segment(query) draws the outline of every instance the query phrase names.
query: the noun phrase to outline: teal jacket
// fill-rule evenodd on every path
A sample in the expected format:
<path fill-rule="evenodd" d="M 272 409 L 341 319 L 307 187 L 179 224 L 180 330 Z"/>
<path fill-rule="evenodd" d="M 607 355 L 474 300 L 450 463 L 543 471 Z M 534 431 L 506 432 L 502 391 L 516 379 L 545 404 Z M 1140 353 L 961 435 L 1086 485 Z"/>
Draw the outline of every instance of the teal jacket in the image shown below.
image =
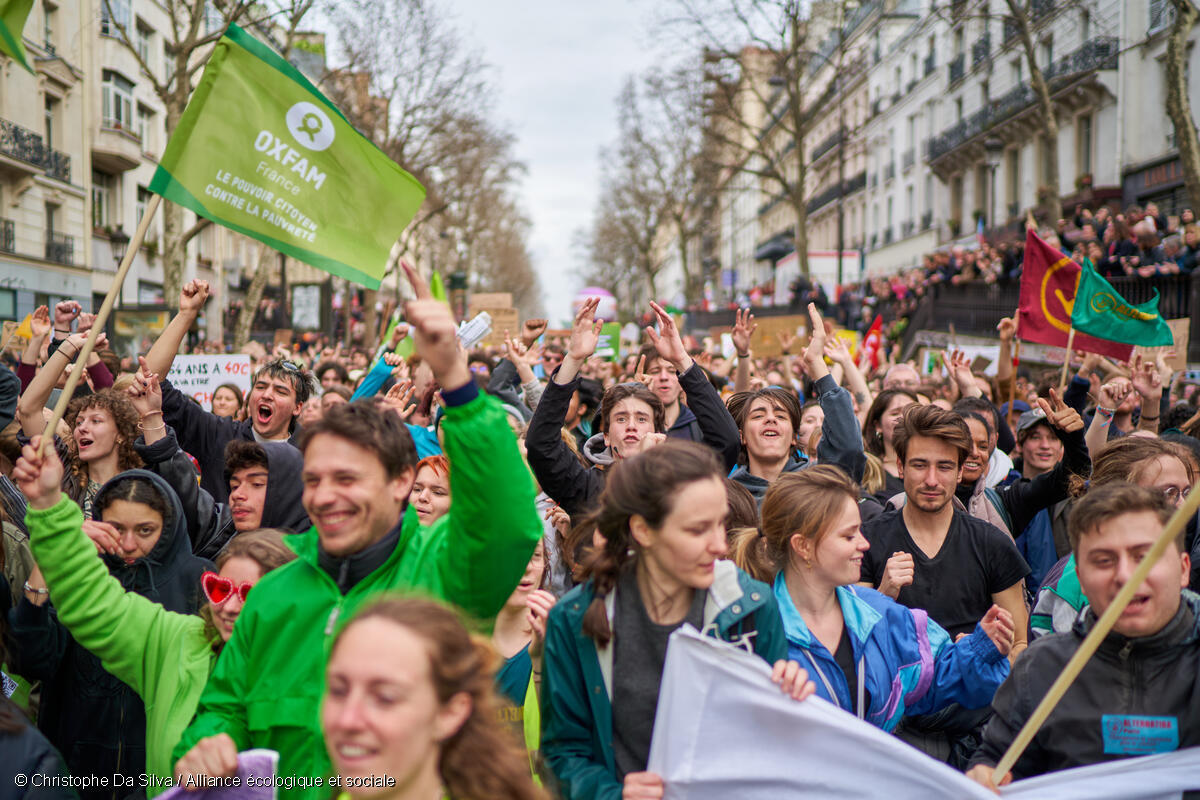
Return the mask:
<path fill-rule="evenodd" d="M 82 530 L 83 516 L 79 506 L 63 494 L 56 505 L 46 510 L 29 509 L 26 517 L 33 553 L 42 570 L 60 621 L 79 644 L 100 659 L 104 669 L 131 687 L 143 699 L 146 713 L 146 776 L 142 787 L 150 798 L 162 793 L 171 774 L 171 746 L 183 732 L 192 717 L 215 658 L 213 647 L 215 634 L 199 616 L 175 613 L 136 593 L 126 592 L 97 555 L 95 546 Z"/>
<path fill-rule="evenodd" d="M 328 798 L 328 778 L 332 773 L 319 722 L 326 661 L 336 631 L 358 608 L 384 592 L 403 590 L 450 602 L 475 621 L 493 619 L 518 583 L 544 528 L 535 507 L 535 489 L 498 401 L 472 392 L 469 401 L 448 407 L 443 426 L 453 502 L 450 511 L 431 526 L 420 526 L 413 508 L 406 511 L 398 544 L 386 561 L 343 596 L 332 578 L 318 566 L 318 535 L 315 528 L 288 540 L 300 557 L 265 576 L 251 592 L 200 700 L 197 715 L 173 751 L 176 761 L 202 738 L 224 732 L 233 738 L 239 749 L 268 748 L 281 753 L 277 774 L 327 779 L 324 786 L 280 790 L 280 798 Z"/>
<path fill-rule="evenodd" d="M 542 733 L 542 758 L 555 778 L 562 800 L 620 800 L 623 788 L 618 781 L 612 742 L 612 646 L 597 649 L 595 642 L 582 632 L 583 618 L 593 598 L 593 585 L 590 580 L 569 592 L 555 605 L 549 616 L 545 645 L 541 695 Z M 787 645 L 777 604 L 769 586 L 752 579 L 729 561 L 718 561 L 704 610 L 704 633 L 729 642 L 751 643 L 754 652 L 771 664 L 787 656 Z M 606 606 L 611 622 L 616 591 L 606 596 Z"/>

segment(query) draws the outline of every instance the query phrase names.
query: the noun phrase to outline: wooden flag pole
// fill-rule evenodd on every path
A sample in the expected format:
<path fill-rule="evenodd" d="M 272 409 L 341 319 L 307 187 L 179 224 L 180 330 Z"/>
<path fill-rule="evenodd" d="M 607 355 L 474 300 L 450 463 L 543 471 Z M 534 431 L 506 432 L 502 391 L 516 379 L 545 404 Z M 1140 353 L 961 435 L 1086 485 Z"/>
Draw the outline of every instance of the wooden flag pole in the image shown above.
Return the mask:
<path fill-rule="evenodd" d="M 1016 427 L 1016 421 L 1020 418 L 1015 413 L 1014 405 L 1016 392 L 1017 374 L 1019 368 L 1020 358 L 1020 339 L 1014 336 L 1013 341 L 1012 370 L 1008 403 L 1008 417 L 1007 422 L 1011 429 Z"/>
<path fill-rule="evenodd" d="M 1068 662 L 998 763 L 993 773 L 993 781 L 1002 779 L 1013 767 L 1036 733 L 1114 625 L 1161 556 L 1200 508 L 1200 481 L 1192 489 L 1183 505 L 1177 509 L 1150 550 L 1145 554 L 1135 570 Z"/>
<path fill-rule="evenodd" d="M 52 415 L 43 431 L 39 455 L 44 457 L 52 441 L 55 428 L 63 416 L 79 381 L 87 361 L 93 351 L 96 339 L 103 330 L 112 307 L 130 268 L 133 260 L 144 239 L 151 221 L 161 203 L 161 195 L 153 194 L 131 240 L 128 245 L 112 284 L 97 314 L 84 345 L 77 355 L 66 383 L 54 408 Z"/>
<path fill-rule="evenodd" d="M 1071 358 L 1073 351 L 1073 343 L 1075 336 L 1075 329 L 1071 325 L 1069 332 L 1066 348 L 1066 354 L 1060 378 L 1060 392 L 1064 389 L 1067 384 L 1067 376 Z"/>

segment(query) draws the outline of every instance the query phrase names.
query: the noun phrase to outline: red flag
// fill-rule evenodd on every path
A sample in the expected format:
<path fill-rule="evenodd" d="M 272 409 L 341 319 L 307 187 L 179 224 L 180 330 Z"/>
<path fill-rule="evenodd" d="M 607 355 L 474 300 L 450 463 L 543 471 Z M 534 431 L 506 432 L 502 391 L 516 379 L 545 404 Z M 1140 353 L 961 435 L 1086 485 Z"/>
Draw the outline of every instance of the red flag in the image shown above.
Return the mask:
<path fill-rule="evenodd" d="M 862 359 L 865 363 L 869 363 L 872 369 L 878 369 L 880 362 L 880 352 L 882 344 L 882 316 L 877 315 L 864 338 L 862 349 Z"/>
<path fill-rule="evenodd" d="M 1030 229 L 1027 234 L 1021 280 L 1019 305 L 1020 317 L 1017 335 L 1023 340 L 1063 348 L 1067 346 L 1071 323 L 1071 315 L 1081 268 L 1067 256 L 1050 246 Z M 1100 339 L 1077 332 L 1072 346 L 1078 350 L 1097 353 L 1123 361 L 1128 360 L 1132 354 L 1133 346 Z"/>

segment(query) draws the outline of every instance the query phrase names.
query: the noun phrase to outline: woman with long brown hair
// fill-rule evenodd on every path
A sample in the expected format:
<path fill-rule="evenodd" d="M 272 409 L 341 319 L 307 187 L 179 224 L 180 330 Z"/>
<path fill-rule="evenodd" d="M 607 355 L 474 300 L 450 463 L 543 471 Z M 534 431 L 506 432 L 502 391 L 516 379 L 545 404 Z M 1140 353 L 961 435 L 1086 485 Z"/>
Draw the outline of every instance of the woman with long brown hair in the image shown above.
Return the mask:
<path fill-rule="evenodd" d="M 814 675 L 818 695 L 884 730 L 892 730 L 906 714 L 931 713 L 957 702 L 969 708 L 985 708 L 1009 671 L 1006 656 L 1013 642 L 1013 620 L 1007 612 L 994 605 L 972 633 L 956 642 L 922 611 L 907 608 L 874 589 L 857 586 L 863 554 L 870 547 L 860 530 L 859 489 L 839 468 L 821 464 L 801 472 L 781 476 L 770 488 L 762 506 L 762 529 L 742 531 L 734 548 L 740 566 L 762 581 L 772 582 L 788 643 L 788 655 Z"/>
<path fill-rule="evenodd" d="M 862 428 L 863 445 L 865 452 L 872 454 L 881 461 L 884 472 L 884 486 L 874 497 L 881 505 L 885 505 L 891 497 L 904 492 L 903 482 L 900 477 L 896 454 L 893 444 L 894 432 L 907 407 L 919 402 L 915 394 L 905 389 L 894 388 L 881 391 L 875 398 L 866 414 Z"/>
<path fill-rule="evenodd" d="M 495 655 L 487 641 L 473 639 L 457 616 L 446 607 L 430 600 L 395 596 L 374 601 L 357 613 L 336 637 L 329 657 L 321 716 L 327 750 L 344 788 L 342 797 L 365 798 L 379 795 L 379 779 L 387 782 L 391 800 L 543 800 L 545 793 L 534 785 L 523 750 L 497 716 L 498 705 L 493 688 Z"/>
<path fill-rule="evenodd" d="M 662 798 L 664 789 L 662 778 L 645 770 L 669 635 L 686 622 L 705 634 L 746 647 L 774 666 L 773 679 L 798 700 L 814 690 L 800 666 L 784 660 L 786 648 L 778 610 L 769 587 L 750 578 L 725 558 L 727 551 L 724 522 L 728 511 L 723 471 L 712 449 L 691 442 L 669 440 L 612 468 L 598 507 L 577 529 L 595 532 L 593 549 L 583 562 L 585 582 L 564 596 L 549 614 L 542 680 L 542 755 L 564 800 L 591 798 Z"/>

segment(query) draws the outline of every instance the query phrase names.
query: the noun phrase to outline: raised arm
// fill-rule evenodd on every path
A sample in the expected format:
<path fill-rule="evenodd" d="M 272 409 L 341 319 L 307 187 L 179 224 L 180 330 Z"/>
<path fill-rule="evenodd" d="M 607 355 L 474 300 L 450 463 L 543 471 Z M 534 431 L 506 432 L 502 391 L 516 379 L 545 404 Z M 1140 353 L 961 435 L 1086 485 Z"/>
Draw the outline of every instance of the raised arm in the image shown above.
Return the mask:
<path fill-rule="evenodd" d="M 536 508 L 534 484 L 498 400 L 480 393 L 468 369 L 466 355 L 458 345 L 454 320 L 448 305 L 434 299 L 408 302 L 405 313 L 413 327 L 416 349 L 441 385 L 446 412 L 443 428 L 445 454 L 449 458 L 452 502 L 450 510 L 434 527 L 443 526 L 445 537 L 436 561 L 448 599 L 478 621 L 492 620 L 516 586 L 544 529 Z"/>
<path fill-rule="evenodd" d="M 193 280 L 182 288 L 178 312 L 145 356 L 145 361 L 149 371 L 164 377 L 169 373 L 171 365 L 191 327 L 195 322 L 209 295 L 209 284 L 202 280 Z"/>
<path fill-rule="evenodd" d="M 735 313 L 735 324 L 732 330 L 731 335 L 738 361 L 734 381 L 734 393 L 741 392 L 749 390 L 751 373 L 752 359 L 750 348 L 751 337 L 757 326 L 753 315 L 749 309 L 737 309 Z"/>
<path fill-rule="evenodd" d="M 49 358 L 33 379 L 18 402 L 17 415 L 26 436 L 32 437 L 41 433 L 46 424 L 42 414 L 42 410 L 63 371 L 68 368 L 82 349 L 88 335 L 76 333 L 63 342 Z M 95 348 L 99 349 L 107 346 L 106 334 L 101 333 L 95 342 Z"/>
<path fill-rule="evenodd" d="M 817 391 L 820 404 L 825 416 L 822 426 L 822 434 L 818 449 L 818 459 L 820 463 L 834 464 L 842 468 L 855 483 L 861 482 L 867 461 L 863 452 L 861 431 L 849 393 L 836 385 L 824 360 L 826 337 L 824 322 L 815 305 L 810 303 L 808 307 L 810 317 L 811 337 L 803 356 L 806 370 L 813 381 Z"/>

